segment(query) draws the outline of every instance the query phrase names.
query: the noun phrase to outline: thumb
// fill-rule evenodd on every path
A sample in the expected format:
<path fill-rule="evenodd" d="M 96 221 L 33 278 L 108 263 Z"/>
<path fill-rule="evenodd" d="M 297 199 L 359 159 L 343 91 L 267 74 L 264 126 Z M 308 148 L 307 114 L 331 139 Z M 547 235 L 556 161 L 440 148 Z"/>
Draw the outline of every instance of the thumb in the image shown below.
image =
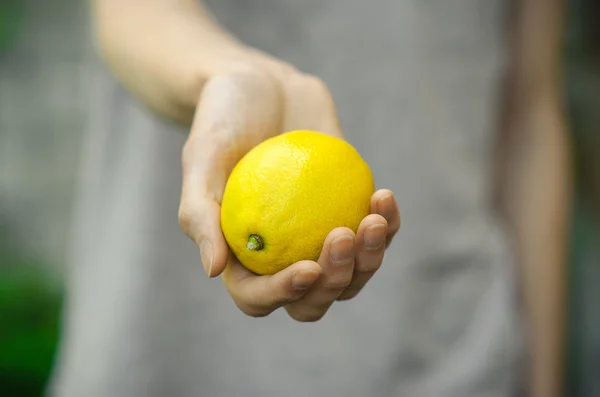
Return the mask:
<path fill-rule="evenodd" d="M 206 272 L 209 277 L 215 277 L 222 273 L 227 263 L 228 251 L 228 246 L 222 233 L 220 225 L 220 206 L 216 199 L 200 192 L 193 188 L 194 184 L 186 182 L 192 180 L 188 178 L 184 178 L 182 193 L 178 216 L 180 225 L 183 230 L 196 244 L 199 248 L 203 266 Z"/>

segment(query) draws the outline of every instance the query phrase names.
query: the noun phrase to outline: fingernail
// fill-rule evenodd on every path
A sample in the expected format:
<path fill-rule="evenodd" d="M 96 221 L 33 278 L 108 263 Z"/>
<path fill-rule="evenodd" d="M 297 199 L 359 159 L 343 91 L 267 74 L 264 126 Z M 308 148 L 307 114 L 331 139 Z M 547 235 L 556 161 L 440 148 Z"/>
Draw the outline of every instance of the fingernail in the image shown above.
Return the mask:
<path fill-rule="evenodd" d="M 365 232 L 364 238 L 365 248 L 369 251 L 374 251 L 379 249 L 383 246 L 385 242 L 386 232 L 386 224 L 376 224 L 368 227 Z"/>
<path fill-rule="evenodd" d="M 295 290 L 304 290 L 310 287 L 315 281 L 318 277 L 319 273 L 315 271 L 305 271 L 294 274 L 292 278 L 292 285 Z"/>
<path fill-rule="evenodd" d="M 392 194 L 388 194 L 379 200 L 378 206 L 379 212 L 382 216 L 388 220 L 392 218 L 394 214 L 394 195 Z"/>
<path fill-rule="evenodd" d="M 331 247 L 330 251 L 330 255 L 332 262 L 339 265 L 346 264 L 351 261 L 354 257 L 354 238 L 350 236 L 340 236 L 333 241 Z"/>
<path fill-rule="evenodd" d="M 207 275 L 210 276 L 214 257 L 213 248 L 212 243 L 208 240 L 203 240 L 201 244 L 200 243 L 201 260 Z"/>

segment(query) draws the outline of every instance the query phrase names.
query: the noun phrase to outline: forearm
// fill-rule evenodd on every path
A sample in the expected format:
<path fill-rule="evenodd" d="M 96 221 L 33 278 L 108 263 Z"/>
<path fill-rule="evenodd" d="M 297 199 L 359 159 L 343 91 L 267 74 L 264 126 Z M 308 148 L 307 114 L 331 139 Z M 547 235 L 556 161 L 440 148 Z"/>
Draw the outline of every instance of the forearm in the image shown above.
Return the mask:
<path fill-rule="evenodd" d="M 552 104 L 541 103 L 533 108 L 514 125 L 505 163 L 505 173 L 504 200 L 507 219 L 512 230 L 517 250 L 530 353 L 530 385 L 533 397 L 557 397 L 561 395 L 564 354 L 565 317 L 567 276 L 566 271 L 571 186 L 569 152 L 566 130 L 560 110 Z"/>
<path fill-rule="evenodd" d="M 569 231 L 571 188 L 570 152 L 564 107 L 562 52 L 564 32 L 565 0 L 519 0 L 517 4 L 512 42 L 512 61 L 507 81 L 502 134 L 503 157 L 501 163 L 502 180 L 501 202 L 517 248 L 521 288 L 527 326 L 530 358 L 529 386 L 532 397 L 561 397 L 565 342 L 566 300 L 567 276 L 566 272 Z"/>
<path fill-rule="evenodd" d="M 103 57 L 113 72 L 131 92 L 156 110 L 181 121 L 188 121 L 194 109 L 204 82 L 212 76 L 234 67 L 240 58 L 245 57 L 246 48 L 215 22 L 198 0 L 92 0 L 92 9 L 97 41 Z"/>

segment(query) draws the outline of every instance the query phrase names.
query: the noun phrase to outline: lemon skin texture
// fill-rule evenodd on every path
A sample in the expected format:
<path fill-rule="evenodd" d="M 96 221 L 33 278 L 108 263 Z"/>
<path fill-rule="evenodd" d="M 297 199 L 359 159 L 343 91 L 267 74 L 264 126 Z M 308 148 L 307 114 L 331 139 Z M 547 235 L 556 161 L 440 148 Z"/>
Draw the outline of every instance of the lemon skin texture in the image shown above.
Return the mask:
<path fill-rule="evenodd" d="M 224 236 L 230 248 L 242 265 L 258 275 L 271 275 L 298 261 L 318 259 L 325 239 L 329 232 L 338 227 L 347 227 L 356 232 L 362 219 L 370 213 L 370 199 L 375 190 L 373 177 L 368 165 L 352 145 L 341 139 L 316 131 L 301 130 L 287 132 L 264 141 L 246 154 L 235 166 L 226 184 L 221 205 L 221 225 Z"/>

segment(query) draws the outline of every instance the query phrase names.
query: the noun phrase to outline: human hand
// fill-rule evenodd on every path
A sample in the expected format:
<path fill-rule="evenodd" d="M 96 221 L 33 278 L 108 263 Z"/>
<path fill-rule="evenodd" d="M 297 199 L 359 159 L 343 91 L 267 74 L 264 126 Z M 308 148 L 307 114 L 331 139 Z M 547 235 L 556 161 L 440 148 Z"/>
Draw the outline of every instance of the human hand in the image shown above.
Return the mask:
<path fill-rule="evenodd" d="M 371 199 L 371 214 L 363 219 L 356 234 L 348 228 L 336 228 L 328 234 L 319 261 L 300 261 L 271 276 L 258 276 L 243 267 L 230 251 L 220 228 L 220 204 L 227 179 L 236 163 L 253 147 L 268 138 L 286 131 L 301 129 L 317 130 L 342 138 L 333 100 L 326 86 L 317 78 L 300 73 L 292 67 L 275 60 L 268 58 L 208 80 L 204 86 L 196 111 L 190 134 L 182 153 L 183 183 L 179 219 L 184 232 L 200 247 L 203 264 L 209 277 L 221 275 L 230 294 L 239 308 L 248 315 L 256 317 L 265 316 L 283 306 L 291 317 L 299 321 L 316 321 L 323 316 L 334 301 L 349 299 L 355 297 L 381 265 L 385 250 L 400 226 L 400 215 L 392 192 L 384 189 L 374 193 Z"/>
<path fill-rule="evenodd" d="M 399 227 L 400 216 L 392 194 L 386 190 L 376 192 L 371 201 L 372 214 L 363 219 L 356 236 L 351 230 L 340 228 L 332 231 L 326 239 L 321 257 L 317 262 L 301 261 L 272 276 L 256 276 L 242 267 L 230 253 L 220 227 L 220 204 L 226 180 L 237 161 L 250 149 L 265 139 L 285 131 L 300 129 L 311 129 L 342 137 L 332 98 L 324 84 L 317 79 L 300 73 L 292 67 L 246 46 L 222 28 L 200 1 L 182 2 L 177 8 L 164 1 L 129 1 L 107 0 L 92 3 L 96 38 L 104 60 L 124 87 L 141 102 L 158 114 L 185 125 L 192 123 L 192 129 L 182 155 L 183 169 L 183 184 L 179 218 L 183 229 L 202 249 L 203 262 L 211 278 L 221 274 L 233 299 L 244 312 L 253 316 L 264 316 L 283 305 L 293 318 L 304 321 L 316 320 L 322 316 L 334 300 L 351 298 L 356 295 L 381 264 L 385 242 L 389 243 Z M 334 264 L 331 254 L 339 260 Z"/>

